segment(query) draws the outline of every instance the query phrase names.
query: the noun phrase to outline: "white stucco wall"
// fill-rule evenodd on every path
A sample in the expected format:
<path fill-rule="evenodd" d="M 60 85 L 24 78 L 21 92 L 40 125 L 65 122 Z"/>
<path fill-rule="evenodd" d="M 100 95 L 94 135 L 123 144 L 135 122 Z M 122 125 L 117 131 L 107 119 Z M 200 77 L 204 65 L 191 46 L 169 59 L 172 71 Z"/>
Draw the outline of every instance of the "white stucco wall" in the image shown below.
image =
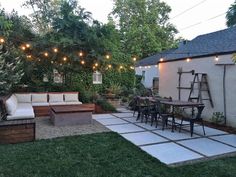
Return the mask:
<path fill-rule="evenodd" d="M 155 77 L 159 77 L 158 65 L 153 65 L 149 66 L 145 66 L 139 67 L 135 67 L 135 71 L 136 75 L 142 75 L 142 71 L 145 71 L 145 79 L 143 83 L 146 88 L 152 88 L 153 84 L 153 78 Z"/>
<path fill-rule="evenodd" d="M 212 116 L 213 112 L 224 112 L 223 99 L 223 66 L 218 66 L 214 64 L 219 63 L 232 63 L 232 55 L 221 55 L 218 62 L 214 61 L 214 57 L 208 57 L 196 59 L 192 59 L 189 63 L 185 60 L 162 63 L 159 64 L 159 70 L 160 74 L 159 87 L 160 91 L 159 92 L 161 96 L 172 97 L 175 99 L 178 99 L 178 88 L 177 90 L 178 82 L 178 77 L 177 70 L 178 72 L 178 67 L 182 67 L 183 71 L 195 70 L 195 72 L 203 73 L 207 73 L 208 77 L 209 85 L 214 105 L 214 108 L 211 107 L 208 100 L 204 101 L 205 106 L 206 106 L 203 112 L 203 117 L 209 120 Z M 227 123 L 228 125 L 236 127 L 236 111 L 235 107 L 236 103 L 236 65 L 227 66 L 226 71 L 226 91 Z M 193 79 L 193 75 L 189 74 L 182 74 L 182 82 L 181 86 L 190 87 L 190 83 Z M 187 100 L 189 95 L 190 90 L 181 90 L 181 100 Z"/>

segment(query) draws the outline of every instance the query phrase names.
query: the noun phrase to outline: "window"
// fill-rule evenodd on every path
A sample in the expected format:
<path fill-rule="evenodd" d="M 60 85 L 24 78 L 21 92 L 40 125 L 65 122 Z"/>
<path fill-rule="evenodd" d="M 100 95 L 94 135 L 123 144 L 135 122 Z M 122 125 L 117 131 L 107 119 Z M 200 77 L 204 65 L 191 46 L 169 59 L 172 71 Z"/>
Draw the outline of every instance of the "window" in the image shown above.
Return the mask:
<path fill-rule="evenodd" d="M 142 71 L 142 82 L 145 82 L 145 71 Z"/>
<path fill-rule="evenodd" d="M 102 84 L 102 74 L 100 72 L 96 71 L 93 73 L 93 84 Z"/>

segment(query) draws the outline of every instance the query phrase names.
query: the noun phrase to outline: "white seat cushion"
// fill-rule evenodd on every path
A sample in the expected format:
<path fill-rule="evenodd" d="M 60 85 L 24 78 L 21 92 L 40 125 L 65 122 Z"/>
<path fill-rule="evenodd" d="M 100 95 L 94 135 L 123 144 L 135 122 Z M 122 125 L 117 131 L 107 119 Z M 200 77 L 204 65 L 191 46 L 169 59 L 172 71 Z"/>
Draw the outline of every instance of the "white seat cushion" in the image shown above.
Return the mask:
<path fill-rule="evenodd" d="M 53 93 L 49 93 L 49 103 L 58 102 L 63 102 L 64 101 L 62 92 L 61 94 Z"/>
<path fill-rule="evenodd" d="M 29 103 L 19 103 L 17 108 L 14 114 L 13 115 L 9 115 L 7 116 L 7 120 L 23 119 L 26 119 L 35 118 L 35 116 L 33 108 L 31 104 Z"/>
<path fill-rule="evenodd" d="M 18 105 L 17 99 L 15 95 L 13 95 L 8 99 L 6 101 L 6 106 L 7 114 L 9 115 L 13 115 L 15 112 L 17 108 L 17 103 Z"/>
<path fill-rule="evenodd" d="M 29 93 L 30 94 L 24 93 L 18 93 L 14 94 L 16 97 L 18 102 L 21 103 L 31 103 L 31 94 Z"/>
<path fill-rule="evenodd" d="M 47 102 L 35 102 L 37 103 L 32 103 L 32 106 L 49 106 L 49 103 Z"/>
<path fill-rule="evenodd" d="M 78 101 L 76 102 L 65 102 L 66 105 L 78 105 L 83 103 L 79 101 Z"/>
<path fill-rule="evenodd" d="M 64 102 L 50 102 L 49 104 L 50 106 L 57 105 L 66 105 L 66 103 Z"/>
<path fill-rule="evenodd" d="M 45 102 L 43 103 L 47 102 L 48 98 L 47 100 L 47 94 L 45 93 L 46 94 L 42 93 L 33 93 L 32 96 L 32 103 Z"/>
<path fill-rule="evenodd" d="M 65 102 L 78 102 L 79 101 L 78 97 L 78 93 L 64 93 L 64 96 Z"/>

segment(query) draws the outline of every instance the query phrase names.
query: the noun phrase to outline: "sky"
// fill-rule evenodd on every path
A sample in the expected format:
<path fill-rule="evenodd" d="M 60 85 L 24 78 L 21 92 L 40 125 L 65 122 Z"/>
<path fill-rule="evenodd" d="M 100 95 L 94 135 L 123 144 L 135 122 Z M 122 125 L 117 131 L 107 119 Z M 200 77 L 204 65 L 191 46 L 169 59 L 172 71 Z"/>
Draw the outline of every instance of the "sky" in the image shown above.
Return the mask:
<path fill-rule="evenodd" d="M 175 25 L 179 32 L 175 37 L 182 37 L 186 39 L 190 40 L 194 38 L 199 35 L 208 33 L 220 30 L 227 28 L 225 24 L 226 23 L 225 14 L 229 7 L 235 0 L 173 0 L 162 0 L 170 6 L 172 10 L 170 14 L 170 22 Z M 113 0 L 78 0 L 80 5 L 88 11 L 92 12 L 93 18 L 104 23 L 108 22 L 107 21 L 107 16 L 112 10 L 113 4 Z M 9 12 L 14 8 L 21 15 L 26 15 L 30 14 L 30 11 L 22 7 L 21 6 L 25 0 L 0 0 L 1 7 L 5 8 Z"/>

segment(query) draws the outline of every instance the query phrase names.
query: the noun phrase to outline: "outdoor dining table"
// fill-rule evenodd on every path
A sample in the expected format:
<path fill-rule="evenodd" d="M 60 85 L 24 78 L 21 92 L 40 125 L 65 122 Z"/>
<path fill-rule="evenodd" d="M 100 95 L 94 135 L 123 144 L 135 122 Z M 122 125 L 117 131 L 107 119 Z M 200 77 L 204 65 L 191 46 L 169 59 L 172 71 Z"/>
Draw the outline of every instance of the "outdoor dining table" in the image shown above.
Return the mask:
<path fill-rule="evenodd" d="M 199 113 L 199 110 L 200 106 L 204 106 L 204 104 L 203 103 L 199 103 L 187 101 L 175 100 L 168 101 L 162 100 L 164 101 L 160 101 L 161 104 L 168 105 L 172 107 L 172 117 L 173 115 L 172 124 L 172 133 L 174 130 L 174 126 L 176 126 L 175 119 L 175 110 L 177 107 L 188 108 L 192 108 L 192 119 L 194 115 L 194 108 L 196 107 Z"/>

